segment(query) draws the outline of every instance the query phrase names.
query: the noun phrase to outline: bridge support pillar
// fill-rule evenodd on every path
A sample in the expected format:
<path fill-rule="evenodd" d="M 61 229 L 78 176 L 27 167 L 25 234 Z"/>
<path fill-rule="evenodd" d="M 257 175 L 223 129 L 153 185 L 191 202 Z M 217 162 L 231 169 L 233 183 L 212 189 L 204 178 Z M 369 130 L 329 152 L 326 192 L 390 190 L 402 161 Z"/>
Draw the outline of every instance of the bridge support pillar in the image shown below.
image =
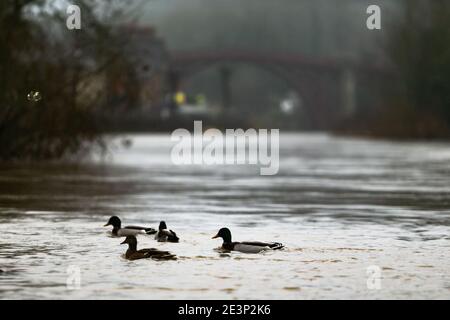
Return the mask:
<path fill-rule="evenodd" d="M 220 68 L 221 89 L 222 99 L 222 108 L 226 110 L 230 108 L 232 103 L 231 77 L 232 73 L 232 72 L 230 68 L 226 66 L 224 66 Z"/>
<path fill-rule="evenodd" d="M 342 70 L 340 82 L 341 86 L 340 90 L 341 92 L 341 100 L 342 114 L 346 117 L 353 115 L 356 110 L 356 79 L 354 71 L 350 68 L 346 68 Z"/>

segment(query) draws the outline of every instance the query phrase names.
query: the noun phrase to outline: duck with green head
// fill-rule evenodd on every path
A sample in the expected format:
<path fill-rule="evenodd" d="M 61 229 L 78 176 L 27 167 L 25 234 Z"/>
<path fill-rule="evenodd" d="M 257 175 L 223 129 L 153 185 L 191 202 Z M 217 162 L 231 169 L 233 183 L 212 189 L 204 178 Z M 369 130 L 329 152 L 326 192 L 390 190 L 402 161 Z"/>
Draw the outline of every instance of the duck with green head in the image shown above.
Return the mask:
<path fill-rule="evenodd" d="M 212 239 L 219 238 L 223 239 L 222 247 L 221 248 L 228 251 L 237 251 L 245 253 L 258 253 L 262 251 L 271 250 L 276 250 L 284 248 L 283 244 L 275 242 L 261 242 L 257 241 L 245 242 L 233 242 L 231 232 L 228 228 L 221 228 L 217 234 Z"/>
<path fill-rule="evenodd" d="M 154 228 L 138 226 L 128 226 L 122 227 L 121 224 L 121 220 L 119 217 L 115 216 L 111 216 L 108 221 L 104 226 L 104 227 L 109 226 L 113 226 L 112 233 L 113 236 L 123 237 L 124 236 L 134 235 L 135 236 L 139 234 L 150 234 L 148 235 L 154 234 L 157 232 Z"/>
<path fill-rule="evenodd" d="M 159 225 L 158 231 L 155 235 L 155 239 L 159 242 L 179 242 L 179 238 L 173 230 L 169 230 L 166 225 L 165 221 L 161 221 Z"/>

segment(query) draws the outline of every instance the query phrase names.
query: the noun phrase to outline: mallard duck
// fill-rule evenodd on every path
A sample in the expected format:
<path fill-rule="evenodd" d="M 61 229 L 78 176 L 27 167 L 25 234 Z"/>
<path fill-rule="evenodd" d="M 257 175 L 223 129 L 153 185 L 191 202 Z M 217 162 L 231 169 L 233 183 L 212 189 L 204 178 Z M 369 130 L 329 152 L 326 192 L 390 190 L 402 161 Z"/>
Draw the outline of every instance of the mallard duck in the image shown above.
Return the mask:
<path fill-rule="evenodd" d="M 120 244 L 128 244 L 128 248 L 125 254 L 125 258 L 129 260 L 133 260 L 150 258 L 160 260 L 177 260 L 176 256 L 167 251 L 162 251 L 154 248 L 150 248 L 137 250 L 137 240 L 135 236 L 130 235 L 126 237 L 126 239 Z"/>
<path fill-rule="evenodd" d="M 159 225 L 158 231 L 155 235 L 155 239 L 159 242 L 177 242 L 180 240 L 179 239 L 174 231 L 170 230 L 168 230 L 165 221 L 161 221 Z"/>
<path fill-rule="evenodd" d="M 153 228 L 144 227 L 138 226 L 127 226 L 122 228 L 121 226 L 121 222 L 120 218 L 116 216 L 112 216 L 104 226 L 113 226 L 112 233 L 112 235 L 121 237 L 124 236 L 134 235 L 135 236 L 139 234 L 155 234 L 157 231 Z"/>
<path fill-rule="evenodd" d="M 282 249 L 284 246 L 280 243 L 273 242 L 271 243 L 255 241 L 253 242 L 232 242 L 232 238 L 231 231 L 227 228 L 221 228 L 219 231 L 212 239 L 219 238 L 219 237 L 223 239 L 222 249 L 229 251 L 239 251 L 245 253 L 258 253 L 265 250 L 273 250 Z"/>

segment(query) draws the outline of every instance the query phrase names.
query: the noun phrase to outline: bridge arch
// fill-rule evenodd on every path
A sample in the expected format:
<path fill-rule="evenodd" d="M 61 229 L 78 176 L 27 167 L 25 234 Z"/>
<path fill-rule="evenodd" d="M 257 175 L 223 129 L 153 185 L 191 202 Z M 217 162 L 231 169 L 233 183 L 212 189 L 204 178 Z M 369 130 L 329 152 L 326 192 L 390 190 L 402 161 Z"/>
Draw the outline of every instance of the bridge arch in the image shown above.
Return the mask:
<path fill-rule="evenodd" d="M 222 52 L 190 53 L 176 53 L 172 55 L 172 69 L 178 79 L 178 85 L 190 77 L 216 65 L 242 63 L 257 67 L 270 73 L 282 81 L 302 98 L 302 105 L 308 116 L 311 127 L 316 128 L 329 127 L 330 122 L 335 122 L 339 115 L 341 99 L 340 94 L 340 67 L 336 62 L 327 60 L 307 59 L 301 56 L 264 54 L 247 52 Z"/>

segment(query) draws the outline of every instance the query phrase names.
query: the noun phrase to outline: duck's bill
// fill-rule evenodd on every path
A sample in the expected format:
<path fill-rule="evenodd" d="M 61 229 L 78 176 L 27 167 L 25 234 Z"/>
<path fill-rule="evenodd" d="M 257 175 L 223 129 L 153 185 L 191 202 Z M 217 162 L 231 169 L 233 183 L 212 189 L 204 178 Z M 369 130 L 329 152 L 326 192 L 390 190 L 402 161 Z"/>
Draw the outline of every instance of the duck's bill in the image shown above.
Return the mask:
<path fill-rule="evenodd" d="M 105 227 L 111 225 L 108 223 L 103 226 Z"/>
<path fill-rule="evenodd" d="M 218 236 L 220 235 L 216 235 L 211 238 L 213 239 L 220 237 Z"/>
<path fill-rule="evenodd" d="M 126 238 L 124 241 L 119 244 L 126 244 L 127 242 Z"/>

